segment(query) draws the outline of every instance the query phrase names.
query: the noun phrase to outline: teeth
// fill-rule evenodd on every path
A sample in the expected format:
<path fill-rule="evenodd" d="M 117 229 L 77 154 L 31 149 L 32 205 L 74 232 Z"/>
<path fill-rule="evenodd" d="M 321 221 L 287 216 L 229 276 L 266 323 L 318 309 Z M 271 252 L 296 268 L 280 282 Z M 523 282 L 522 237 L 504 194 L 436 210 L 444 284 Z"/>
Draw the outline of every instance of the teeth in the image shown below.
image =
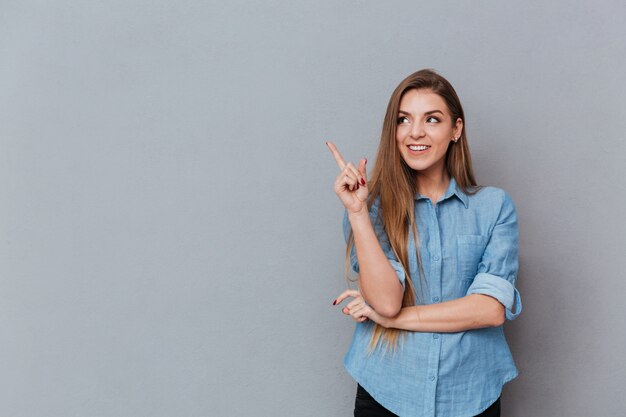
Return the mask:
<path fill-rule="evenodd" d="M 410 150 L 419 151 L 425 150 L 429 148 L 429 146 L 423 145 L 409 145 Z"/>

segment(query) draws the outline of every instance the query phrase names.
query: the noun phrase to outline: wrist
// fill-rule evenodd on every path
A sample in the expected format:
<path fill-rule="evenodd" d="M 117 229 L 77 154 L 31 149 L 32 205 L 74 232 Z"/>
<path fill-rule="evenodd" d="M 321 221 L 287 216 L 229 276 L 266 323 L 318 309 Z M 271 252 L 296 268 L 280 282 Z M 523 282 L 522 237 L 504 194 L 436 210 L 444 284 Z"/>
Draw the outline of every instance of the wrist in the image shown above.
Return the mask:
<path fill-rule="evenodd" d="M 366 221 L 370 224 L 370 220 L 369 211 L 367 206 L 368 205 L 364 203 L 359 211 L 353 212 L 348 211 L 348 218 L 352 224 Z"/>

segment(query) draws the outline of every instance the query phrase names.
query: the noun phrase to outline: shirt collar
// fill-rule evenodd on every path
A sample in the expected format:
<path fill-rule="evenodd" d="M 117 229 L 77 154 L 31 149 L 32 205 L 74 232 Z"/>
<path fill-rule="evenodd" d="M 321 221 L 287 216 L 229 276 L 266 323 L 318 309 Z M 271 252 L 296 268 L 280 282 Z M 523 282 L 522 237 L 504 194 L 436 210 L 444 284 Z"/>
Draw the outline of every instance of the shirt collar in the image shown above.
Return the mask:
<path fill-rule="evenodd" d="M 466 209 L 468 208 L 468 196 L 460 188 L 453 177 L 451 177 L 449 183 L 448 187 L 446 191 L 440 201 L 443 201 L 455 195 L 463 204 Z M 415 196 L 415 200 L 426 199 L 426 197 L 416 192 Z"/>

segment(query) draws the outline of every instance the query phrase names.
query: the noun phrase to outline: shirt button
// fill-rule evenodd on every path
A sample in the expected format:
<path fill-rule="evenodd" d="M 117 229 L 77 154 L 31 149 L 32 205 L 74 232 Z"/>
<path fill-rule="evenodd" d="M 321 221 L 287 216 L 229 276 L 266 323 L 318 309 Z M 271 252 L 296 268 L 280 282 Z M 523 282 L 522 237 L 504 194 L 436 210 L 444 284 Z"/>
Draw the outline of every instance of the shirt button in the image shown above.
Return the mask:
<path fill-rule="evenodd" d="M 440 259 L 438 255 L 434 255 L 433 258 L 434 261 L 438 261 Z"/>
<path fill-rule="evenodd" d="M 439 335 L 438 334 L 434 334 L 433 337 L 434 339 L 438 339 L 439 337 Z"/>
<path fill-rule="evenodd" d="M 439 301 L 439 297 L 433 297 L 433 299 L 432 299 L 434 302 L 438 302 Z"/>
<path fill-rule="evenodd" d="M 435 379 L 435 376 L 432 376 L 432 375 L 428 378 L 432 381 L 436 380 Z"/>

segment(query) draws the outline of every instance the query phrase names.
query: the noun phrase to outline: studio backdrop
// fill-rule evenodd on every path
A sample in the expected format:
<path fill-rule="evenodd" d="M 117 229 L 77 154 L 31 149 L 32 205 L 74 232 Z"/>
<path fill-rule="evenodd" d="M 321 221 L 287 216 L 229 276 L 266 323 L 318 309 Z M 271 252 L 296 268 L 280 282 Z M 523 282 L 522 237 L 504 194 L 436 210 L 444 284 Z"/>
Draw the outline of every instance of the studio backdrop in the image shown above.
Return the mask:
<path fill-rule="evenodd" d="M 374 159 L 387 101 L 398 81 L 420 68 L 434 68 L 453 83 L 465 107 L 468 138 L 478 182 L 507 189 L 517 206 L 520 232 L 520 269 L 517 285 L 525 307 L 520 317 L 504 326 L 520 375 L 504 387 L 503 416 L 623 417 L 626 407 L 625 328 L 624 317 L 626 224 L 621 214 L 626 203 L 626 35 L 624 2 L 382 1 L 86 1 L 0 0 L 0 415 L 17 417 L 116 416 L 351 416 L 356 385 L 341 366 L 355 325 L 330 303 L 346 288 L 343 271 L 342 207 L 331 188 L 338 169 L 323 142 L 333 140 L 348 160 Z"/>

